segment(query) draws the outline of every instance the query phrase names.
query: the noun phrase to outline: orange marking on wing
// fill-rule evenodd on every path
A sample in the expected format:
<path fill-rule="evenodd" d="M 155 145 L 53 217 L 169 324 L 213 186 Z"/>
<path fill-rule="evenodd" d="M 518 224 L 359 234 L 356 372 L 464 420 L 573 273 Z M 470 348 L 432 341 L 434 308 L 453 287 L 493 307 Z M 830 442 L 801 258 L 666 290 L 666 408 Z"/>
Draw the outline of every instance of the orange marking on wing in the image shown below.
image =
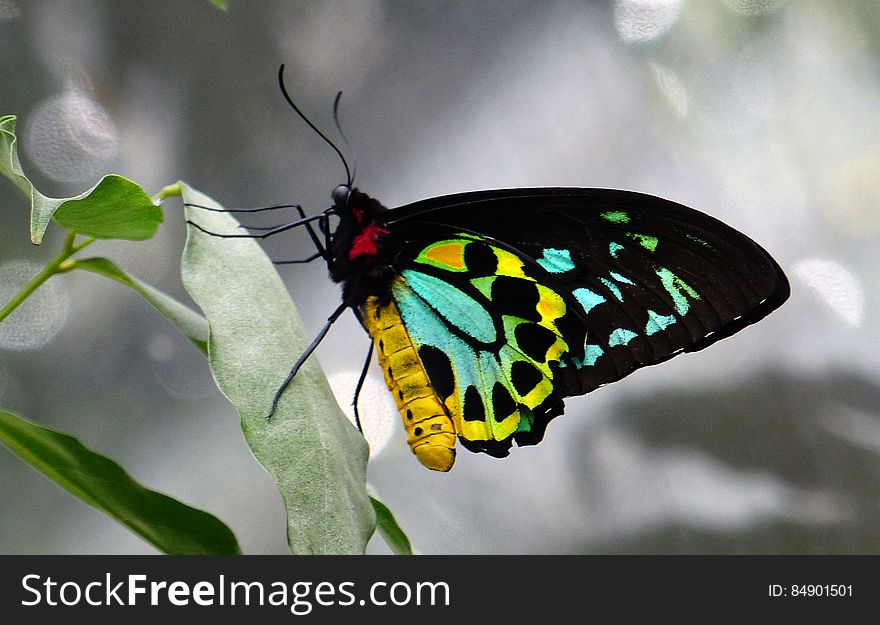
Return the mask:
<path fill-rule="evenodd" d="M 424 252 L 424 257 L 434 262 L 445 265 L 456 270 L 465 270 L 464 257 L 464 242 L 452 242 L 444 244 L 435 246 L 429 249 Z"/>

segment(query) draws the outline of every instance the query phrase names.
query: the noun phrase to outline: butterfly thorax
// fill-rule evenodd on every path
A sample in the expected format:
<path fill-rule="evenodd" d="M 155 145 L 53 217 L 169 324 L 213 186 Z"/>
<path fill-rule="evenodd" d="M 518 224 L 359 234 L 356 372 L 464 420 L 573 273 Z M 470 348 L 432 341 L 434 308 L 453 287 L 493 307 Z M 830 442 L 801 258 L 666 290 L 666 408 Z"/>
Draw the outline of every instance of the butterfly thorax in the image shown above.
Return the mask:
<path fill-rule="evenodd" d="M 331 237 L 329 267 L 332 280 L 343 283 L 343 300 L 354 308 L 358 308 L 371 296 L 384 296 L 387 292 L 389 283 L 394 271 L 390 264 L 395 252 L 396 246 L 383 216 L 387 209 L 381 203 L 356 189 L 341 185 L 333 192 L 334 206 L 340 222 Z"/>

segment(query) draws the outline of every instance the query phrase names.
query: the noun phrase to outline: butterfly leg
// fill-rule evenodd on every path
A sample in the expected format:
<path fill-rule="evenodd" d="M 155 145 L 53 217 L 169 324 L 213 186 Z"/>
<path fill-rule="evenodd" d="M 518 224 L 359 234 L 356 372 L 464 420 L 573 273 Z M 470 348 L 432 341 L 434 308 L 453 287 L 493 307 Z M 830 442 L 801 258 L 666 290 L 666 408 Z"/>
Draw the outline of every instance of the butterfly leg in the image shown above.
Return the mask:
<path fill-rule="evenodd" d="M 271 418 L 277 409 L 278 404 L 281 397 L 299 370 L 308 358 L 314 351 L 326 335 L 330 328 L 338 319 L 349 305 L 343 302 L 330 316 L 322 329 L 316 337 L 295 363 L 287 377 L 276 392 L 273 398 L 270 410 L 267 416 L 267 420 Z"/>
<path fill-rule="evenodd" d="M 365 361 L 357 383 L 352 403 L 354 413 L 355 423 L 359 431 L 363 432 L 359 415 L 358 404 L 359 397 L 365 381 L 372 358 L 373 347 L 373 343 L 371 340 Z"/>
<path fill-rule="evenodd" d="M 329 241 L 327 248 L 322 244 L 313 228 L 311 223 L 306 223 L 305 226 L 310 237 L 319 253 L 319 257 L 327 258 L 327 250 L 329 247 Z M 302 220 L 306 219 L 307 217 L 303 210 L 300 206 L 295 206 Z M 320 219 L 318 223 L 325 223 L 326 219 L 322 222 Z"/>
<path fill-rule="evenodd" d="M 319 258 L 323 258 L 323 254 L 321 252 L 317 252 L 304 259 L 291 260 L 271 261 L 276 265 L 299 264 L 303 264 L 311 262 Z"/>

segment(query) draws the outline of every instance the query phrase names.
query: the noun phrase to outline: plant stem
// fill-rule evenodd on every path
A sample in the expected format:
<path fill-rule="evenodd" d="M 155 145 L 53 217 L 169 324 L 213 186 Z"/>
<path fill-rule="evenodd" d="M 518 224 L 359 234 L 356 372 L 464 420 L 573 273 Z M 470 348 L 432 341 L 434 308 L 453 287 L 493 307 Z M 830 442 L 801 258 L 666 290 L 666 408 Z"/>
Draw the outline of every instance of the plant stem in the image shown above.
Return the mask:
<path fill-rule="evenodd" d="M 66 238 L 61 252 L 51 261 L 16 295 L 0 310 L 0 323 L 7 317 L 20 305 L 40 286 L 55 274 L 67 270 L 61 267 L 68 258 L 93 242 L 95 238 L 88 238 L 78 244 L 75 243 L 76 233 L 71 231 Z"/>

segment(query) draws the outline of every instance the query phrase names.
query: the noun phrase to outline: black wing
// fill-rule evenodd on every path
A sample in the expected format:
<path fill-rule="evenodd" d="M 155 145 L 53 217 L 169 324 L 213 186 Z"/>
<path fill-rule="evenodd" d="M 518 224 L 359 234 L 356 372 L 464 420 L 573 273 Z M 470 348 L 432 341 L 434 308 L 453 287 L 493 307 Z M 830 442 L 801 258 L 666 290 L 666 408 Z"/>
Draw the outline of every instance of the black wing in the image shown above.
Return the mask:
<path fill-rule="evenodd" d="M 586 328 L 586 344 L 562 364 L 566 388 L 562 395 L 579 395 L 625 376 L 637 368 L 661 362 L 679 353 L 699 350 L 763 318 L 787 300 L 790 286 L 781 268 L 767 252 L 750 238 L 712 217 L 682 205 L 646 194 L 608 189 L 538 188 L 473 192 L 439 197 L 390 210 L 385 215 L 391 230 L 407 244 L 402 249 L 419 249 L 420 244 L 453 230 L 478 234 L 498 241 L 531 260 L 537 280 L 564 294 Z M 412 259 L 404 255 L 397 259 L 398 270 L 405 268 Z"/>

